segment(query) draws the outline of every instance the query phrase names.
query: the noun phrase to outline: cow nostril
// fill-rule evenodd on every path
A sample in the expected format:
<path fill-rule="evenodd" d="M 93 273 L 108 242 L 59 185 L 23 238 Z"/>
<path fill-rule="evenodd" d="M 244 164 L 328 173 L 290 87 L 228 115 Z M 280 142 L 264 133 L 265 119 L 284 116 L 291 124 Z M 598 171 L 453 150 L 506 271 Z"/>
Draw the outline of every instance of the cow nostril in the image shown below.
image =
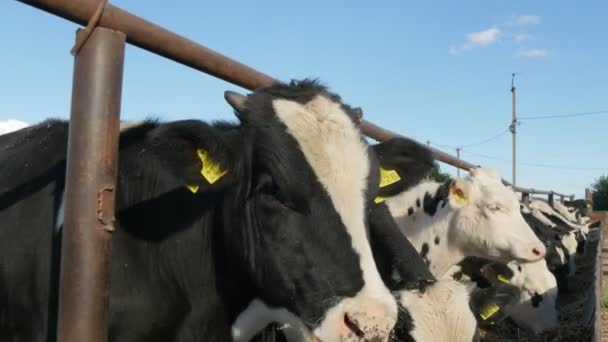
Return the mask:
<path fill-rule="evenodd" d="M 365 334 L 364 333 L 359 327 L 356 321 L 356 320 L 350 318 L 347 312 L 345 315 L 344 313 L 344 322 L 348 329 L 352 331 L 357 337 L 362 338 L 363 338 Z"/>
<path fill-rule="evenodd" d="M 542 254 L 539 248 L 533 248 L 532 251 L 534 255 L 539 256 Z"/>

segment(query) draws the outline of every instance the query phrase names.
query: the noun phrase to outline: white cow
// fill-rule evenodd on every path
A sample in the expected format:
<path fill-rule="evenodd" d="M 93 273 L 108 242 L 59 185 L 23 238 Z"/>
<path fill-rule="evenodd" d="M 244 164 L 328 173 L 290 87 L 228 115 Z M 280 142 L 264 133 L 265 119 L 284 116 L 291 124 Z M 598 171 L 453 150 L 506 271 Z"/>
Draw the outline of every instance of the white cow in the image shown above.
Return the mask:
<path fill-rule="evenodd" d="M 506 263 L 515 260 L 526 262 L 540 261 L 545 255 L 545 247 L 522 217 L 516 194 L 504 185 L 498 172 L 492 169 L 479 168 L 471 170 L 468 177 L 442 183 L 431 181 L 424 182 L 396 196 L 385 199 L 393 217 L 402 231 L 429 264 L 432 273 L 437 277 L 444 277 L 450 268 L 468 256 L 475 256 Z"/>

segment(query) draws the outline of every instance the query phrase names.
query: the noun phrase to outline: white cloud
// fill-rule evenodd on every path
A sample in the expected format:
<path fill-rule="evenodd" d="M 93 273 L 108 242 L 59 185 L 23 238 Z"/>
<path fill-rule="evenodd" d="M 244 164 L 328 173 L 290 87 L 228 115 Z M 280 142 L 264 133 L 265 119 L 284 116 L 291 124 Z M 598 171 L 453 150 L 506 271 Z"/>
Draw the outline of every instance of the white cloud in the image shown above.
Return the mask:
<path fill-rule="evenodd" d="M 449 52 L 452 55 L 457 55 L 477 47 L 483 47 L 491 45 L 497 42 L 502 32 L 498 27 L 492 27 L 486 30 L 467 34 L 467 41 L 459 47 L 450 47 Z"/>
<path fill-rule="evenodd" d="M 532 25 L 539 24 L 541 20 L 540 16 L 534 15 L 519 15 L 521 16 L 516 16 L 513 21 L 516 25 Z"/>
<path fill-rule="evenodd" d="M 516 51 L 515 55 L 516 57 L 531 58 L 536 58 L 545 57 L 549 54 L 548 53 L 545 49 L 529 49 L 523 48 L 525 49 L 520 49 Z"/>
<path fill-rule="evenodd" d="M 0 135 L 12 132 L 28 126 L 28 124 L 27 123 L 12 119 L 7 119 L 9 120 L 0 121 Z"/>
<path fill-rule="evenodd" d="M 514 36 L 514 40 L 517 42 L 521 42 L 534 39 L 533 38 L 533 36 L 529 34 L 523 33 L 519 33 L 521 34 L 515 34 Z"/>

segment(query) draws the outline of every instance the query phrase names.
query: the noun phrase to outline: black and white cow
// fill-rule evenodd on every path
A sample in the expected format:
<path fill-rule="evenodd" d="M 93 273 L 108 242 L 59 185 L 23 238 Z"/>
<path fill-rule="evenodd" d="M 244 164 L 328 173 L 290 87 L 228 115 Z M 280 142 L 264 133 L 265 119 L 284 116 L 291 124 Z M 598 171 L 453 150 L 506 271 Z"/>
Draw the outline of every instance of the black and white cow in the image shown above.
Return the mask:
<path fill-rule="evenodd" d="M 549 270 L 545 260 L 524 263 L 512 261 L 507 264 L 476 257 L 468 257 L 452 269 L 451 277 L 461 280 L 473 281 L 477 287 L 473 292 L 472 298 L 475 299 L 475 291 L 486 291 L 491 294 L 497 293 L 496 297 L 487 299 L 485 308 L 476 315 L 481 326 L 487 326 L 486 322 L 494 323 L 503 319 L 509 317 L 519 326 L 536 334 L 557 328 L 559 324 L 557 305 L 558 289 L 555 277 Z M 517 298 L 513 293 L 513 288 L 517 288 Z M 487 307 L 496 309 L 490 311 Z"/>
<path fill-rule="evenodd" d="M 401 230 L 428 263 L 433 274 L 437 277 L 447 276 L 450 268 L 468 256 L 476 256 L 506 263 L 515 260 L 532 262 L 542 259 L 546 252 L 545 247 L 522 217 L 515 193 L 503 184 L 499 174 L 494 169 L 479 168 L 471 170 L 469 177 L 444 182 L 426 181 L 407 191 L 386 199 L 386 203 Z"/>
<path fill-rule="evenodd" d="M 400 231 L 384 203 L 379 203 L 371 208 L 370 217 L 370 239 L 375 261 L 383 280 L 398 300 L 399 314 L 397 323 L 391 334 L 390 341 L 437 341 L 470 342 L 476 340 L 476 320 L 469 307 L 469 287 L 451 279 L 435 279 L 423 259 Z M 393 192 L 406 190 L 419 180 L 392 172 L 391 180 L 386 185 L 382 180 L 378 199 L 388 196 Z M 290 341 L 309 341 L 313 339 L 299 323 L 283 324 L 279 326 L 279 336 Z M 258 332 L 260 328 L 273 322 L 271 315 L 256 315 L 257 322 L 237 321 L 237 325 L 247 338 L 237 341 L 244 341 Z M 390 159 L 399 152 L 390 150 L 400 147 L 398 145 L 378 144 L 373 147 L 382 164 L 391 167 Z M 417 175 L 427 171 L 425 166 L 413 172 Z M 432 165 L 432 161 L 428 161 L 419 165 Z M 381 179 L 386 179 L 382 175 L 387 171 L 381 169 Z M 419 144 L 418 148 L 426 148 Z M 402 158 L 407 156 L 402 152 Z M 414 149 L 413 142 L 410 150 Z"/>
<path fill-rule="evenodd" d="M 546 224 L 559 231 L 572 232 L 576 239 L 577 243 L 576 254 L 579 255 L 585 254 L 587 243 L 587 239 L 589 232 L 589 228 L 587 224 L 580 225 L 569 220 L 559 213 L 545 201 L 536 199 L 531 201 L 528 206 L 533 212 L 537 212 L 541 214 L 545 217 L 544 221 Z"/>
<path fill-rule="evenodd" d="M 227 341 L 240 336 L 233 326 L 236 320 L 255 320 L 248 308 L 259 304 L 279 323 L 300 323 L 323 341 L 350 340 L 386 340 L 398 317 L 396 300 L 384 284 L 376 266 L 368 237 L 374 223 L 369 214 L 379 188 L 379 167 L 395 169 L 406 178 L 417 179 L 407 171 L 418 167 L 417 158 L 385 155 L 379 160 L 365 142 L 358 126 L 361 113 L 342 103 L 339 97 L 317 83 L 307 80 L 263 88 L 247 96 L 229 92 L 224 95 L 237 114 L 239 123 L 218 122 L 213 124 L 192 120 L 167 123 L 147 122 L 121 131 L 117 188 L 117 221 L 111 250 L 110 341 Z M 55 338 L 58 257 L 62 233 L 61 229 L 68 122 L 48 121 L 2 136 L 0 146 L 0 340 L 44 341 Z M 389 151 L 408 149 L 402 139 L 386 142 Z"/>
<path fill-rule="evenodd" d="M 574 261 L 577 245 L 576 237 L 573 232 L 564 231 L 556 228 L 554 224 L 540 212 L 535 209 L 530 209 L 525 203 L 521 203 L 521 208 L 523 217 L 546 247 L 547 252 L 545 259 L 550 270 L 555 274 L 558 279 L 562 279 L 573 275 L 576 270 L 576 265 Z"/>

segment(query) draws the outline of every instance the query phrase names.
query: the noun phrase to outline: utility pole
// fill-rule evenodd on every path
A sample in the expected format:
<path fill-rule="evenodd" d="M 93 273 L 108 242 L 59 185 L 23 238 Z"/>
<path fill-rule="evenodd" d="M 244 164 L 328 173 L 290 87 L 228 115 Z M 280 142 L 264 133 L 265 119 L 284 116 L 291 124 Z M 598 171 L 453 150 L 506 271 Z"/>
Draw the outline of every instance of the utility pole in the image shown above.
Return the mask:
<path fill-rule="evenodd" d="M 460 161 L 460 150 L 461 150 L 460 148 L 456 148 L 457 156 L 458 160 Z M 457 169 L 457 177 L 460 177 L 460 169 L 459 167 L 455 168 Z"/>
<path fill-rule="evenodd" d="M 517 124 L 516 107 L 516 87 L 514 86 L 514 82 L 515 72 L 512 75 L 512 84 L 511 88 L 512 98 L 512 113 L 513 117 L 511 127 L 510 125 L 510 130 L 512 134 L 512 161 L 513 165 L 512 166 L 513 170 L 512 181 L 513 186 L 516 186 L 516 136 L 517 132 L 516 128 Z"/>

